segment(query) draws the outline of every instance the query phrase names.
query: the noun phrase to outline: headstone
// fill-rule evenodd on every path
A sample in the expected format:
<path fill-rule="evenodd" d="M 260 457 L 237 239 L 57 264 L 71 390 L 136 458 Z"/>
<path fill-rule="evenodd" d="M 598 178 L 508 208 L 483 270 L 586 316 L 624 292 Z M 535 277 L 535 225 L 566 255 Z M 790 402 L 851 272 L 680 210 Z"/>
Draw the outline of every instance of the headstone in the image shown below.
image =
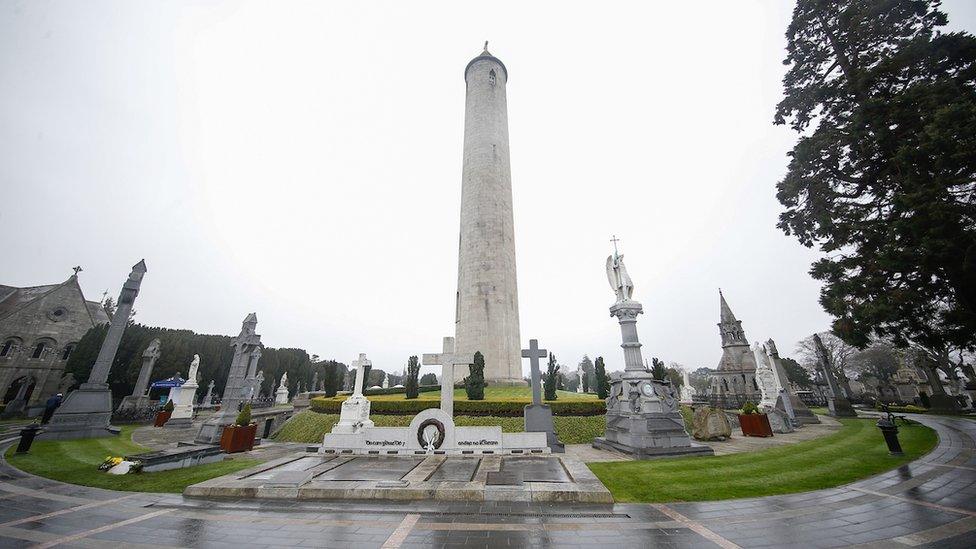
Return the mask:
<path fill-rule="evenodd" d="M 143 408 L 149 405 L 148 391 L 150 378 L 155 364 L 158 359 L 161 355 L 160 350 L 160 339 L 154 338 L 142 354 L 142 363 L 138 377 L 132 393 L 124 397 L 117 411 L 123 411 Z"/>
<path fill-rule="evenodd" d="M 117 301 L 117 307 L 87 382 L 82 384 L 78 389 L 68 394 L 62 404 L 55 412 L 46 428 L 39 436 L 42 439 L 55 439 L 60 440 L 118 435 L 121 429 L 110 425 L 112 410 L 112 396 L 107 382 L 108 376 L 123 334 L 129 320 L 134 302 L 139 292 L 142 280 L 147 270 L 144 260 L 133 266 L 128 278 L 124 284 Z"/>
<path fill-rule="evenodd" d="M 794 432 L 795 429 L 792 421 L 784 411 L 774 408 L 768 408 L 766 411 L 767 418 L 770 424 L 771 430 L 775 433 L 789 433 Z"/>
<path fill-rule="evenodd" d="M 763 347 L 759 342 L 755 342 L 752 348 L 756 364 L 755 379 L 760 391 L 760 400 L 758 404 L 761 408 L 769 409 L 775 406 L 778 395 L 778 390 L 776 376 L 770 363 Z"/>
<path fill-rule="evenodd" d="M 691 404 L 697 394 L 697 390 L 691 384 L 689 373 L 686 368 L 682 371 L 683 375 L 683 382 L 681 390 L 681 402 L 687 404 Z"/>
<path fill-rule="evenodd" d="M 256 334 L 257 317 L 255 313 L 250 313 L 243 321 L 240 334 L 232 341 L 231 345 L 234 349 L 234 354 L 221 400 L 221 409 L 204 422 L 195 440 L 199 443 L 213 444 L 219 442 L 225 426 L 233 424 L 236 420 L 241 404 L 248 396 L 253 388 L 246 376 L 248 372 L 255 369 L 260 358 L 262 345 L 260 335 Z"/>
<path fill-rule="evenodd" d="M 820 420 L 796 394 L 790 384 L 774 341 L 770 339 L 765 342 L 765 351 L 771 362 L 778 384 L 781 388 L 777 399 L 776 408 L 786 412 L 793 418 L 795 425 L 819 424 Z"/>
<path fill-rule="evenodd" d="M 442 353 L 424 353 L 422 360 L 422 365 L 442 365 L 441 386 L 441 404 L 440 409 L 453 418 L 454 372 L 455 366 L 464 365 L 468 366 L 474 362 L 473 356 L 463 356 L 455 352 L 455 339 L 451 337 L 443 337 Z"/>
<path fill-rule="evenodd" d="M 215 384 L 215 380 L 211 380 L 208 386 L 207 392 L 202 402 L 203 406 L 208 407 L 212 405 L 213 401 L 213 392 Z"/>
<path fill-rule="evenodd" d="M 702 406 L 695 410 L 693 420 L 693 437 L 697 440 L 709 441 L 712 440 L 725 440 L 731 437 L 731 431 L 732 427 L 723 409 L 707 406 Z"/>
<path fill-rule="evenodd" d="M 360 353 L 359 358 L 351 363 L 356 372 L 355 377 L 353 394 L 342 403 L 339 422 L 332 428 L 332 433 L 339 434 L 352 434 L 361 432 L 365 428 L 374 426 L 373 422 L 369 419 L 370 413 L 370 401 L 363 396 L 364 374 L 364 367 L 371 364 L 364 353 Z"/>
<path fill-rule="evenodd" d="M 289 392 L 287 386 L 288 380 L 286 371 L 281 376 L 277 390 L 275 394 L 275 404 L 278 405 L 287 404 L 288 402 Z"/>
<path fill-rule="evenodd" d="M 614 237 L 614 253 L 607 258 L 606 265 L 607 276 L 617 300 L 610 308 L 611 316 L 617 318 L 621 329 L 625 368 L 624 372 L 614 372 L 611 377 L 610 395 L 607 400 L 606 427 L 605 436 L 596 438 L 592 444 L 596 448 L 620 451 L 641 459 L 669 455 L 696 454 L 713 454 L 712 449 L 704 445 L 693 444 L 685 428 L 683 419 L 679 410 L 678 398 L 669 382 L 655 380 L 643 363 L 636 325 L 636 317 L 643 312 L 641 303 L 632 300 L 633 283 L 625 268 L 622 255 L 618 254 Z"/>
<path fill-rule="evenodd" d="M 547 350 L 538 348 L 538 340 L 530 339 L 528 349 L 523 349 L 521 356 L 530 360 L 533 403 L 524 407 L 524 427 L 526 432 L 542 432 L 546 434 L 547 444 L 553 453 L 565 453 L 565 445 L 559 441 L 555 431 L 551 408 L 542 402 L 541 375 L 539 359 L 547 356 Z"/>
<path fill-rule="evenodd" d="M 170 394 L 174 401 L 174 409 L 170 418 L 163 427 L 170 428 L 186 428 L 191 426 L 194 408 L 195 396 L 198 386 L 197 379 L 200 360 L 199 355 L 195 354 L 193 359 L 189 367 L 188 375 L 185 382 L 179 387 L 171 389 Z"/>
<path fill-rule="evenodd" d="M 813 340 L 820 367 L 828 386 L 829 394 L 827 398 L 829 414 L 834 417 L 856 417 L 856 413 L 848 400 L 839 386 L 833 372 L 832 366 L 829 361 L 829 355 L 821 339 L 818 334 L 813 334 Z"/>

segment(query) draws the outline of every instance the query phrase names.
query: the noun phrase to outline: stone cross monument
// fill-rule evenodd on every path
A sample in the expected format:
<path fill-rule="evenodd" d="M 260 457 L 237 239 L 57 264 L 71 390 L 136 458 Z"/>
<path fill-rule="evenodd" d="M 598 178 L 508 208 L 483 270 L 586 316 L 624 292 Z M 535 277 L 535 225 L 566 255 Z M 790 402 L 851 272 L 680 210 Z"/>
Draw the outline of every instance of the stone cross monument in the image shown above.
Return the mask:
<path fill-rule="evenodd" d="M 682 372 L 683 376 L 683 382 L 681 390 L 681 402 L 689 404 L 692 403 L 694 398 L 697 394 L 697 390 L 692 386 L 688 370 L 685 368 Z"/>
<path fill-rule="evenodd" d="M 150 343 L 142 354 L 142 362 L 139 374 L 133 390 L 132 394 L 124 397 L 117 410 L 122 411 L 137 409 L 147 407 L 149 403 L 148 391 L 150 378 L 156 362 L 161 355 L 160 350 L 160 340 L 156 337 Z"/>
<path fill-rule="evenodd" d="M 241 331 L 231 344 L 234 349 L 234 354 L 221 400 L 221 409 L 203 423 L 195 441 L 199 443 L 213 444 L 219 442 L 225 426 L 233 424 L 236 420 L 242 402 L 247 398 L 253 387 L 246 378 L 249 371 L 256 369 L 261 353 L 262 344 L 260 335 L 256 334 L 257 317 L 255 313 L 250 313 L 243 321 Z"/>
<path fill-rule="evenodd" d="M 142 280 L 147 270 L 145 261 L 142 260 L 133 267 L 120 293 L 117 303 L 117 307 L 87 382 L 82 384 L 78 389 L 68 394 L 61 406 L 56 410 L 49 424 L 40 437 L 44 439 L 55 439 L 59 440 L 111 436 L 119 433 L 119 428 L 110 425 L 112 410 L 112 395 L 107 383 L 108 376 L 124 331 L 128 323 L 135 300 L 139 293 Z"/>
<path fill-rule="evenodd" d="M 532 338 L 529 342 L 529 348 L 521 350 L 521 357 L 530 359 L 533 403 L 524 407 L 524 424 L 526 432 L 546 432 L 547 444 L 553 453 L 565 453 L 565 445 L 558 440 L 555 431 L 551 408 L 542 402 L 541 373 L 539 359 L 547 357 L 547 350 L 538 348 L 538 341 Z"/>
<path fill-rule="evenodd" d="M 467 355 L 455 352 L 455 338 L 449 337 L 443 337 L 442 353 L 425 353 L 422 358 L 422 365 L 442 365 L 441 384 L 441 404 L 440 409 L 448 415 L 453 417 L 454 373 L 456 366 L 467 367 L 474 363 L 473 354 Z"/>
<path fill-rule="evenodd" d="M 458 354 L 471 355 L 480 350 L 485 358 L 484 376 L 488 383 L 522 385 L 514 226 L 508 131 L 506 90 L 508 75 L 505 65 L 488 51 L 487 47 L 469 62 L 464 71 L 466 88 L 458 272 L 458 284 L 456 296 L 456 341 Z"/>
<path fill-rule="evenodd" d="M 363 396 L 364 378 L 364 368 L 371 365 L 365 354 L 360 352 L 358 360 L 352 361 L 351 365 L 355 368 L 356 374 L 353 394 L 342 403 L 339 422 L 332 428 L 332 433 L 343 434 L 349 434 L 358 433 L 367 427 L 371 427 L 375 424 L 369 419 L 370 411 L 370 401 Z"/>
<path fill-rule="evenodd" d="M 670 455 L 693 454 L 711 454 L 712 450 L 707 446 L 693 444 L 685 429 L 683 420 L 678 408 L 678 396 L 669 382 L 655 380 L 643 363 L 636 325 L 636 317 L 643 312 L 641 303 L 632 299 L 634 286 L 616 246 L 617 238 L 613 237 L 614 252 L 606 260 L 606 275 L 617 300 L 610 308 L 611 316 L 617 318 L 621 329 L 625 368 L 623 372 L 614 372 L 611 376 L 611 387 L 607 405 L 605 436 L 596 438 L 593 443 L 594 448 L 618 451 L 629 454 L 639 459 Z"/>
<path fill-rule="evenodd" d="M 766 355 L 773 368 L 780 389 L 777 401 L 776 408 L 787 413 L 798 426 L 821 423 L 820 419 L 813 413 L 793 391 L 790 386 L 787 374 L 778 353 L 777 347 L 772 339 L 768 339 L 764 345 Z"/>
<path fill-rule="evenodd" d="M 215 381 L 211 380 L 208 386 L 207 392 L 202 402 L 202 406 L 208 407 L 212 405 L 213 397 L 213 390 L 215 385 Z"/>
<path fill-rule="evenodd" d="M 813 340 L 819 366 L 829 387 L 828 405 L 829 415 L 836 417 L 856 417 L 856 413 L 840 387 L 834 374 L 833 368 L 830 363 L 829 354 L 818 334 L 813 334 Z"/>

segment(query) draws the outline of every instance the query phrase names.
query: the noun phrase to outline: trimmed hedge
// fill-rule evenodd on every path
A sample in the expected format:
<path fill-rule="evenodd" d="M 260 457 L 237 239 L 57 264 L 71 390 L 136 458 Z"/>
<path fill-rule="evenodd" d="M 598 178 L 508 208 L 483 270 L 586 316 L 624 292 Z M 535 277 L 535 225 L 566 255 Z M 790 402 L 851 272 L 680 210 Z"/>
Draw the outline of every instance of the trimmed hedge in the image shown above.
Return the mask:
<path fill-rule="evenodd" d="M 380 395 L 395 394 L 405 394 L 406 390 L 405 386 L 397 388 L 375 389 L 369 390 L 371 389 L 364 390 L 363 394 L 366 396 Z M 419 386 L 418 393 L 432 392 L 441 390 L 440 385 L 429 385 L 425 386 Z"/>
<path fill-rule="evenodd" d="M 893 413 L 927 413 L 929 410 L 925 408 L 909 404 L 904 406 L 896 405 L 888 405 L 889 410 Z M 881 411 L 881 407 L 876 405 L 876 410 Z"/>
<path fill-rule="evenodd" d="M 524 414 L 524 406 L 531 404 L 531 400 L 479 401 L 454 400 L 454 415 L 483 416 L 520 417 Z M 371 400 L 371 413 L 387 415 L 414 415 L 426 409 L 440 407 L 440 402 L 436 400 Z M 555 416 L 589 416 L 604 415 L 606 410 L 605 402 L 599 400 L 591 401 L 553 401 L 547 402 Z M 317 397 L 310 400 L 310 409 L 315 412 L 326 414 L 340 414 L 343 398 L 333 398 Z"/>

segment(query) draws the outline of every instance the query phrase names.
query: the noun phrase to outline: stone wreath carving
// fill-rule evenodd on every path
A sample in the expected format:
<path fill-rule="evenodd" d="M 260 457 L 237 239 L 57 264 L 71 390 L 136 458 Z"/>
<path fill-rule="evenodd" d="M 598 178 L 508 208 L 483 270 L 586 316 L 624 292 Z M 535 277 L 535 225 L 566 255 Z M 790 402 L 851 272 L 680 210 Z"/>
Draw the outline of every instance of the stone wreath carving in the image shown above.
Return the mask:
<path fill-rule="evenodd" d="M 418 442 L 422 448 L 430 450 L 431 449 L 439 449 L 443 443 L 445 438 L 445 428 L 442 422 L 433 418 L 429 418 L 421 423 L 418 428 L 417 435 Z M 433 439 L 429 439 L 425 438 L 426 427 L 433 426 L 437 428 L 437 436 Z"/>
<path fill-rule="evenodd" d="M 658 383 L 654 383 L 655 393 L 662 399 L 669 409 L 675 408 L 675 397 L 671 388 Z"/>

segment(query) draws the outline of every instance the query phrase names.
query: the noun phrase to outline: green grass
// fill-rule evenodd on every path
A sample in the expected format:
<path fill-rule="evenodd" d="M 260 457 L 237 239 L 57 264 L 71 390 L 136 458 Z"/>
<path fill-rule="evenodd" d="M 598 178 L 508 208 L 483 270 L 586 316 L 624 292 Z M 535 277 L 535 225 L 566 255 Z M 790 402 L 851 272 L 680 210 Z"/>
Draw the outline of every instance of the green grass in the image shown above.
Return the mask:
<path fill-rule="evenodd" d="M 792 493 L 833 487 L 883 472 L 920 457 L 934 448 L 938 440 L 935 431 L 919 424 L 900 427 L 899 437 L 906 455 L 900 457 L 890 456 L 880 433 L 872 419 L 841 419 L 842 427 L 838 432 L 818 439 L 760 451 L 721 456 L 587 464 L 607 487 L 617 502 L 662 502 L 716 500 Z"/>
<path fill-rule="evenodd" d="M 278 442 L 321 443 L 325 434 L 331 431 L 332 426 L 339 421 L 339 416 L 334 414 L 321 414 L 306 410 L 296 415 L 284 425 L 274 439 Z M 554 420 L 556 431 L 561 441 L 568 444 L 583 443 L 590 443 L 594 438 L 603 434 L 605 426 L 605 416 L 570 416 L 564 417 L 556 416 Z M 524 430 L 524 422 L 522 417 L 473 416 L 456 416 L 454 419 L 457 426 L 501 426 L 504 432 L 520 432 Z M 409 426 L 413 416 L 371 415 L 370 419 L 379 427 L 398 426 Z"/>
<path fill-rule="evenodd" d="M 14 454 L 15 445 L 6 452 L 6 460 L 12 465 L 29 473 L 63 482 L 107 489 L 140 492 L 181 493 L 187 486 L 250 467 L 257 464 L 259 460 L 244 458 L 223 461 L 174 470 L 122 475 L 110 475 L 96 468 L 106 457 L 145 452 L 152 450 L 131 441 L 131 436 L 135 426 L 123 426 L 119 437 L 64 441 L 35 441 L 28 454 Z"/>
<path fill-rule="evenodd" d="M 490 386 L 485 388 L 485 401 L 500 401 L 523 400 L 531 403 L 532 396 L 531 389 L 527 386 Z M 597 395 L 585 393 L 581 394 L 568 391 L 557 391 L 557 400 L 597 400 Z M 365 397 L 372 401 L 377 400 L 405 400 L 405 394 L 373 395 Z M 419 393 L 417 400 L 429 400 L 436 401 L 440 399 L 441 391 Z M 468 400 L 464 389 L 455 389 L 454 400 Z M 339 400 L 345 400 L 347 396 L 337 396 L 331 398 Z"/>

